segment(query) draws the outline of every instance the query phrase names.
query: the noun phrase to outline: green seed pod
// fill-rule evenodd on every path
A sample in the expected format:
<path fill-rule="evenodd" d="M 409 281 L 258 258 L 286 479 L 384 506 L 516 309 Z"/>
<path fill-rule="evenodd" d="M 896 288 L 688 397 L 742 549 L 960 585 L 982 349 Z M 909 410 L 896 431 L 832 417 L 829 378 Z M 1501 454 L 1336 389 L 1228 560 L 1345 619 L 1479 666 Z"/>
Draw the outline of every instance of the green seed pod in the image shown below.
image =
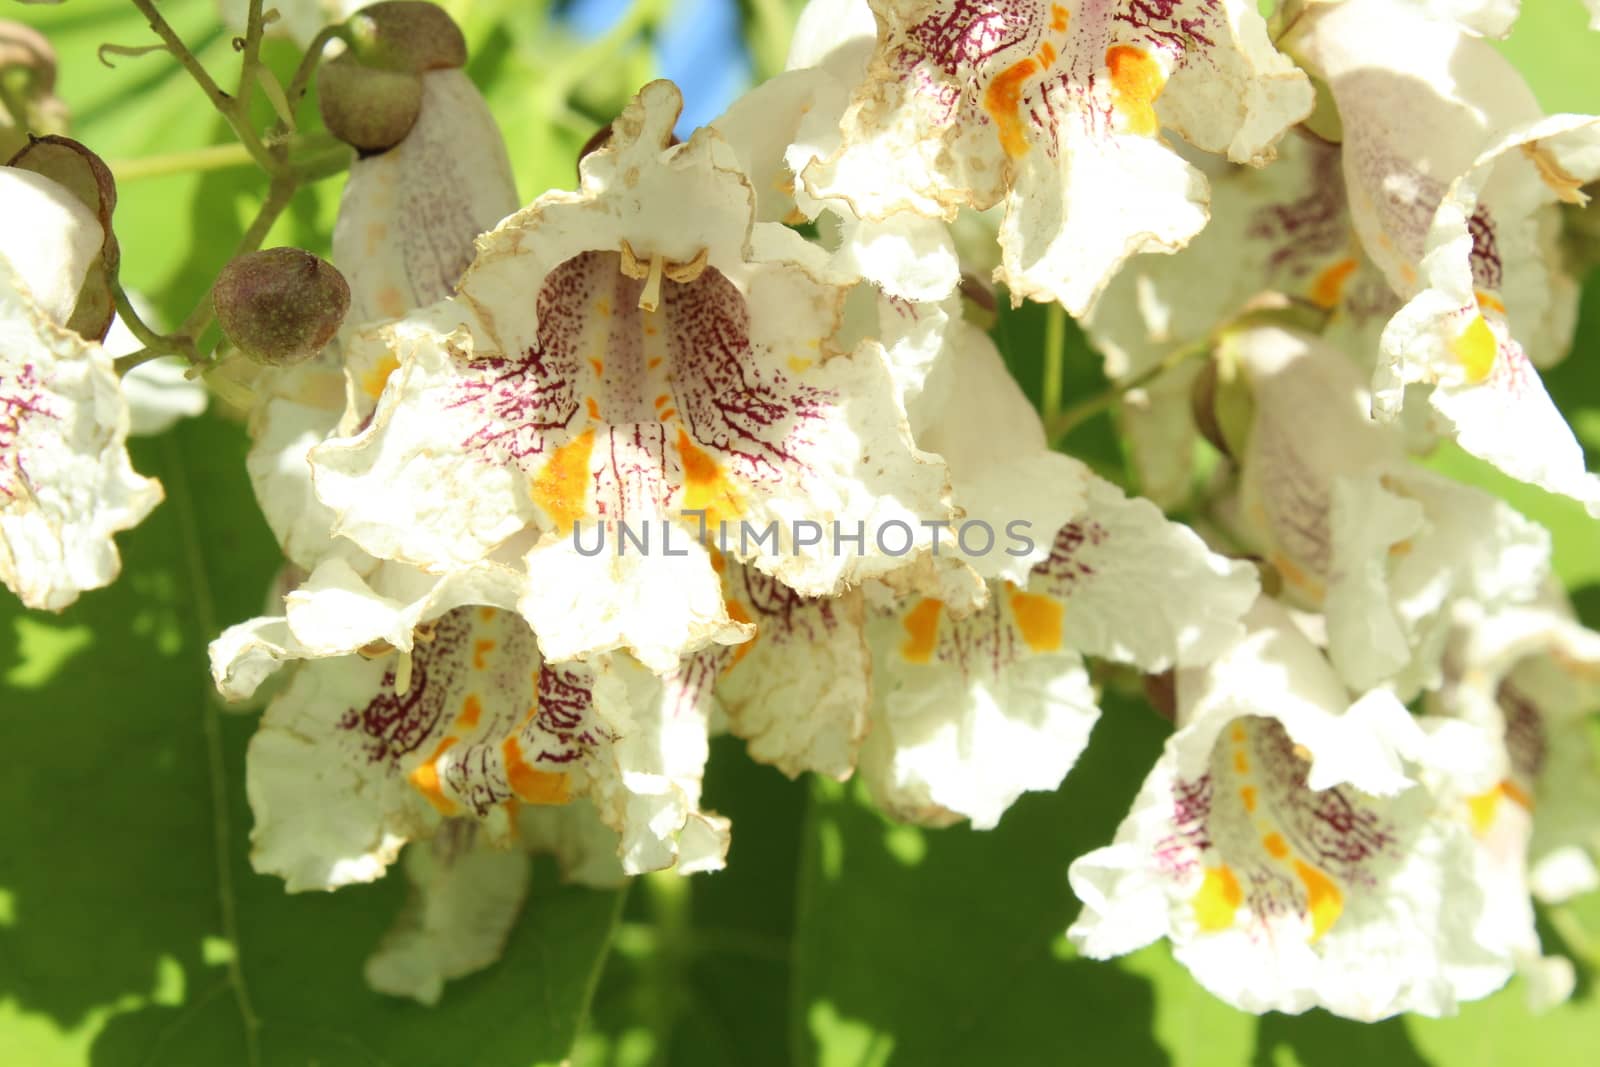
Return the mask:
<path fill-rule="evenodd" d="M 459 69 L 466 64 L 467 50 L 464 36 L 449 14 L 437 5 L 423 0 L 384 0 L 357 11 L 346 23 L 351 39 L 351 53 L 362 65 L 388 71 L 418 73 L 440 69 Z"/>
<path fill-rule="evenodd" d="M 334 136 L 365 153 L 383 152 L 402 141 L 415 123 L 420 112 L 423 90 L 422 75 L 411 72 L 382 70 L 364 66 L 347 54 L 322 64 L 318 74 L 319 105 L 324 124 Z"/>
<path fill-rule="evenodd" d="M 314 357 L 335 336 L 350 306 L 350 290 L 343 276 L 329 263 L 298 248 L 280 247 L 247 254 L 231 261 L 218 276 L 212 291 L 212 301 L 219 322 L 228 339 L 252 360 L 269 365 L 290 365 Z"/>

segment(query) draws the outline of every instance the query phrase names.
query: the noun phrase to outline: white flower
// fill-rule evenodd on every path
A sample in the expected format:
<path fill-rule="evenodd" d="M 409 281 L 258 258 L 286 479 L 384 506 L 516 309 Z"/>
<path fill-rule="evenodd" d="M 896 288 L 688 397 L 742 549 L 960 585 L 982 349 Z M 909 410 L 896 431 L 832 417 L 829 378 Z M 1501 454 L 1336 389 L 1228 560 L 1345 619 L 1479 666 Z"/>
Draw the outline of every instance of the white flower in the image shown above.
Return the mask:
<path fill-rule="evenodd" d="M 125 447 L 129 413 L 110 359 L 101 346 L 65 328 L 86 277 L 104 242 L 104 231 L 92 212 L 61 186 L 34 173 L 0 167 L 0 579 L 30 607 L 61 611 L 83 591 L 109 585 L 121 568 L 112 534 L 138 524 L 161 499 L 160 485 L 133 472 Z"/>
<path fill-rule="evenodd" d="M 584 160 L 582 193 L 549 193 L 484 237 L 456 298 L 408 316 L 380 332 L 399 366 L 369 428 L 312 452 L 317 492 L 340 515 L 336 530 L 375 555 L 442 571 L 498 554 L 523 557 L 527 577 L 517 595 L 546 655 L 556 662 L 624 647 L 658 672 L 672 671 L 686 651 L 745 639 L 750 632 L 728 616 L 714 564 L 698 537 L 700 511 L 714 533 L 722 520 L 778 530 L 776 549 L 733 544 L 728 554 L 808 595 L 830 595 L 851 583 L 906 567 L 929 553 L 921 519 L 950 516 L 942 464 L 912 448 L 878 347 L 868 342 L 846 355 L 829 347 L 846 291 L 824 280 L 818 251 L 779 226 L 752 222 L 753 194 L 719 135 L 706 129 L 682 146 L 668 147 L 681 98 L 669 82 L 648 85 L 617 122 L 610 143 Z M 876 533 L 894 522 L 912 531 L 904 558 L 880 549 Z M 865 552 L 834 552 L 826 538 L 861 524 L 868 532 Z M 654 550 L 622 553 L 622 523 L 652 530 Z M 799 543 L 802 521 L 821 524 L 824 548 Z M 578 548 L 608 534 L 610 546 L 593 555 Z"/>
<path fill-rule="evenodd" d="M 1170 256 L 1139 257 L 1124 265 L 1084 324 L 1104 358 L 1107 377 L 1120 382 L 1155 373 L 1156 377 L 1122 397 L 1120 425 L 1128 442 L 1143 493 L 1164 506 L 1179 507 L 1190 498 L 1195 430 L 1190 413 L 1190 392 L 1202 361 L 1193 357 L 1270 293 L 1324 313 L 1319 334 L 1369 373 L 1375 361 L 1378 335 L 1400 303 L 1361 247 L 1347 206 L 1339 148 L 1306 133 L 1283 139 L 1277 160 L 1262 169 L 1211 162 L 1207 170 L 1212 192 L 1209 224 L 1186 248 Z"/>
<path fill-rule="evenodd" d="M 1159 672 L 1177 663 L 1200 664 L 1238 635 L 1238 619 L 1257 594 L 1253 569 L 1211 554 L 1190 531 L 1166 521 L 1149 502 L 1128 499 L 1076 461 L 1049 450 L 1043 426 L 986 335 L 961 319 L 957 302 L 918 306 L 882 300 L 882 330 L 918 446 L 941 454 L 951 469 L 954 502 L 964 514 L 946 535 L 943 551 L 989 582 L 987 605 L 976 613 L 930 596 L 877 597 L 867 616 L 873 652 L 873 726 L 862 755 L 867 781 L 879 805 L 897 817 L 938 824 L 963 817 L 988 829 L 1023 791 L 1055 788 L 1077 760 L 1099 711 L 1082 657 L 1092 654 Z"/>
<path fill-rule="evenodd" d="M 1391 695 L 1377 690 L 1353 702 L 1328 666 L 1282 612 L 1265 601 L 1254 610 L 1249 635 L 1205 670 L 1178 673 L 1178 726 L 1111 844 L 1073 862 L 1069 878 L 1085 909 L 1068 934 L 1084 954 L 1097 958 L 1121 955 L 1164 936 L 1202 986 L 1244 1011 L 1297 1013 L 1314 1006 L 1368 1022 L 1406 1010 L 1436 1016 L 1501 985 L 1511 972 L 1508 959 L 1476 936 L 1487 902 L 1474 880 L 1474 848 L 1470 835 L 1430 783 L 1438 778 L 1486 781 L 1486 746 L 1476 730 L 1457 723 L 1418 723 Z"/>
<path fill-rule="evenodd" d="M 1274 566 L 1294 603 L 1325 612 L 1329 654 L 1345 682 L 1357 691 L 1388 683 L 1404 696 L 1437 682 L 1450 605 L 1461 600 L 1497 604 L 1533 599 L 1548 568 L 1549 538 L 1545 531 L 1487 493 L 1455 483 L 1408 463 L 1399 431 L 1370 422 L 1363 379 L 1353 364 L 1306 334 L 1266 326 L 1231 335 L 1222 346 L 1223 359 L 1234 359 L 1248 390 L 1254 415 L 1240 456 L 1238 498 L 1231 502 L 1233 530 Z"/>
<path fill-rule="evenodd" d="M 541 662 L 532 633 L 515 613 L 484 606 L 435 606 L 415 627 L 410 651 L 390 652 L 381 642 L 300 664 L 289 684 L 270 704 L 249 750 L 247 787 L 255 817 L 252 860 L 258 870 L 283 876 L 290 891 L 334 887 L 379 878 L 407 840 L 430 837 L 445 818 L 474 817 L 502 845 L 515 839 L 519 807 L 590 798 L 603 822 L 619 834 L 618 855 L 628 874 L 675 866 L 686 873 L 720 867 L 727 845 L 728 822 L 697 807 L 705 757 L 712 678 L 693 661 L 663 680 L 622 658 L 557 666 Z M 222 636 L 212 652 L 224 677 L 228 650 L 250 632 L 248 623 Z M 303 594 L 355 601 L 359 586 L 325 587 Z"/>
<path fill-rule="evenodd" d="M 462 70 L 444 69 L 422 73 L 422 102 L 416 122 L 401 142 L 386 152 L 365 156 L 353 163 L 343 192 L 333 238 L 333 260 L 351 286 L 351 306 L 346 322 L 358 327 L 376 319 L 396 318 L 451 294 L 473 257 L 475 239 L 518 208 L 515 183 L 503 138 L 481 94 Z M 383 384 L 375 379 L 361 383 L 374 399 Z"/>
<path fill-rule="evenodd" d="M 1574 979 L 1569 961 L 1542 956 L 1529 899 L 1530 892 L 1544 903 L 1558 903 L 1600 886 L 1600 788 L 1591 736 L 1592 717 L 1600 708 L 1600 636 L 1578 625 L 1557 593 L 1538 603 L 1492 611 L 1458 610 L 1442 687 L 1430 697 L 1430 708 L 1482 726 L 1495 742 L 1494 778 L 1488 788 L 1461 798 L 1461 813 L 1477 838 L 1481 883 L 1497 902 L 1486 920 L 1484 937 L 1497 939 L 1530 977 L 1530 999 L 1539 1007 L 1567 997 Z"/>
<path fill-rule="evenodd" d="M 1313 94 L 1303 74 L 1274 50 L 1254 6 L 1239 1 L 1167 4 L 1051 2 L 957 4 L 947 0 L 877 0 L 879 46 L 843 120 L 841 149 L 807 168 L 804 177 L 810 195 L 847 199 L 861 219 L 880 219 L 901 210 L 952 219 L 960 206 L 1009 205 L 1000 236 L 1004 257 L 1000 275 L 1016 298 L 1058 299 L 1075 315 L 1086 311 L 1115 267 L 1135 252 L 1176 250 L 1205 225 L 1204 179 L 1158 139 L 1161 128 L 1170 128 L 1198 147 L 1243 162 L 1265 162 L 1281 132 L 1310 112 Z"/>
<path fill-rule="evenodd" d="M 962 618 L 953 617 L 937 599 L 904 598 L 873 611 L 869 627 L 874 651 L 874 723 L 862 759 L 877 804 L 898 818 L 941 824 L 965 816 L 979 829 L 991 828 L 1022 791 L 1054 789 L 1076 761 L 1100 712 L 1082 657 L 1097 656 L 1155 672 L 1205 663 L 1242 634 L 1239 620 L 1258 593 L 1253 567 L 1216 556 L 1188 529 L 1168 521 L 1148 501 L 1126 499 L 1118 489 L 1084 472 L 1088 495 L 1082 511 L 1046 542 L 1049 553 L 1020 584 L 995 581 L 987 610 Z"/>
<path fill-rule="evenodd" d="M 1407 383 L 1432 383 L 1428 400 L 1437 420 L 1465 450 L 1485 459 L 1509 475 L 1583 502 L 1591 514 L 1600 516 L 1600 477 L 1585 470 L 1583 450 L 1550 398 L 1516 334 L 1526 322 L 1532 330 L 1548 310 L 1552 269 L 1536 209 L 1579 196 L 1578 185 L 1600 174 L 1600 121 L 1581 116 L 1556 116 L 1516 130 L 1482 155 L 1470 171 L 1450 186 L 1433 219 L 1422 264 L 1425 284 L 1390 323 L 1382 338 L 1383 359 L 1375 379 L 1375 411 L 1390 418 L 1399 410 Z"/>
<path fill-rule="evenodd" d="M 1485 42 L 1462 34 L 1456 26 L 1381 0 L 1350 0 L 1312 8 L 1294 33 L 1294 51 L 1331 89 L 1342 131 L 1341 161 L 1353 219 L 1366 251 L 1407 304 L 1385 329 L 1374 385 L 1375 412 L 1392 419 L 1401 409 L 1406 384 L 1431 383 L 1430 404 L 1439 426 L 1465 448 L 1515 477 L 1580 500 L 1600 515 L 1600 480 L 1583 470 L 1582 454 L 1532 368 L 1565 347 L 1572 287 L 1562 283 L 1549 237 L 1553 204 L 1581 199 L 1580 185 L 1600 172 L 1600 122 L 1580 116 L 1544 117 L 1532 93 L 1513 67 Z"/>

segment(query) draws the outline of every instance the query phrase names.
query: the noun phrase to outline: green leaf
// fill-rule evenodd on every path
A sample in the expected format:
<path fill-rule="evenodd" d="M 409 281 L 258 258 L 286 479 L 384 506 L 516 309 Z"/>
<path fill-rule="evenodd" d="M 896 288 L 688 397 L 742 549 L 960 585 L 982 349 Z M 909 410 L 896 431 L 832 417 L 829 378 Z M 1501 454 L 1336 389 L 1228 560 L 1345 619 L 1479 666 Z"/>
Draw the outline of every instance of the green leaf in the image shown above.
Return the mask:
<path fill-rule="evenodd" d="M 222 1064 L 522 1067 L 565 1059 L 587 1006 L 621 903 L 620 894 L 556 887 L 553 870 L 538 866 L 530 901 L 499 965 L 451 984 L 435 1010 L 379 996 L 363 986 L 361 964 L 402 903 L 401 878 L 327 894 L 286 895 L 279 880 L 254 874 L 247 861 L 250 820 L 243 789 L 243 756 L 256 716 L 221 711 L 211 694 L 204 649 L 218 628 L 257 613 L 279 556 L 243 478 L 244 436 L 237 427 L 209 416 L 133 448 L 137 469 L 162 479 L 169 498 L 144 525 L 123 538 L 125 573 L 114 587 L 88 595 L 62 616 L 27 615 L 9 595 L 0 606 L 0 747 L 9 761 L 0 787 L 0 1063 L 44 1067 L 136 1065 L 215 1067 Z"/>
<path fill-rule="evenodd" d="M 671 873 L 648 876 L 633 893 L 599 989 L 590 1023 L 573 1058 L 578 1067 L 639 1067 L 652 1062 L 690 1063 L 698 1067 L 780 1067 L 785 1061 L 790 1002 L 790 946 L 799 858 L 796 851 L 807 793 L 806 787 L 748 759 L 742 742 L 726 736 L 714 741 L 705 788 L 706 805 L 733 819 L 734 831 L 727 870 L 685 879 Z"/>
<path fill-rule="evenodd" d="M 796 926 L 796 1062 L 838 1065 L 1000 1063 L 1236 1064 L 1250 1047 L 1251 1021 L 1212 1001 L 1172 965 L 1161 946 L 1116 965 L 1078 958 L 1063 934 L 1078 910 L 1065 879 L 1070 860 L 1110 840 L 1170 727 L 1139 702 L 1111 697 L 1087 751 L 1057 793 L 1024 795 L 992 832 L 961 827 L 934 831 L 892 825 L 868 807 L 859 788 L 820 782 L 813 791 Z"/>

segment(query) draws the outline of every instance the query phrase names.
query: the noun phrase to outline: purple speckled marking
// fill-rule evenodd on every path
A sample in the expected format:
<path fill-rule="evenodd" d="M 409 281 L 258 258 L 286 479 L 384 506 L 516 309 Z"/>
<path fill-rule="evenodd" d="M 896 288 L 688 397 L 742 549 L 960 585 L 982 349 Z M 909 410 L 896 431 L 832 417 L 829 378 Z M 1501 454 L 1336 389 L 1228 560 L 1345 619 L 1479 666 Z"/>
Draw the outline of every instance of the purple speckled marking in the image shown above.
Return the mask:
<path fill-rule="evenodd" d="M 1505 719 L 1504 741 L 1513 773 L 1529 786 L 1536 782 L 1545 765 L 1548 754 L 1548 739 L 1543 716 L 1534 701 L 1510 682 L 1505 680 L 1497 689 L 1497 700 Z"/>
<path fill-rule="evenodd" d="M 1309 190 L 1299 199 L 1265 205 L 1254 211 L 1246 229 L 1246 237 L 1272 245 L 1266 266 L 1273 281 L 1285 276 L 1297 285 L 1315 276 L 1324 266 L 1343 255 L 1353 236 L 1337 147 L 1304 138 L 1297 147 L 1306 156 Z"/>
<path fill-rule="evenodd" d="M 1503 284 L 1503 267 L 1497 241 L 1495 223 L 1487 207 L 1480 204 L 1468 220 L 1467 227 L 1472 239 L 1470 261 L 1475 288 L 1497 292 Z"/>
<path fill-rule="evenodd" d="M 338 722 L 338 728 L 356 735 L 362 752 L 370 762 L 382 764 L 396 772 L 403 758 L 428 744 L 450 716 L 445 705 L 461 665 L 460 658 L 469 641 L 470 617 L 461 609 L 440 618 L 434 625 L 432 641 L 418 642 L 413 652 L 411 682 L 404 696 L 395 692 L 396 670 L 392 663 L 384 673 L 377 692 L 365 707 L 347 709 Z"/>
<path fill-rule="evenodd" d="M 1250 733 L 1253 753 L 1264 782 L 1272 791 L 1264 799 L 1281 825 L 1284 834 L 1300 853 L 1333 876 L 1348 882 L 1371 884 L 1373 877 L 1370 868 L 1374 860 L 1396 857 L 1399 831 L 1357 791 L 1343 785 L 1315 792 L 1306 785 L 1310 763 L 1295 753 L 1294 743 L 1279 721 L 1257 719 Z"/>
<path fill-rule="evenodd" d="M 1107 530 L 1096 521 L 1070 522 L 1059 530 L 1049 556 L 1032 569 L 1029 588 L 1061 599 L 1070 598 L 1079 583 L 1096 573 L 1093 550 L 1106 543 L 1110 536 Z"/>
<path fill-rule="evenodd" d="M 20 442 L 22 424 L 29 417 L 58 418 L 45 402 L 43 378 L 34 364 L 24 364 L 15 376 L 0 375 L 0 498 L 15 499 L 27 483 Z"/>
<path fill-rule="evenodd" d="M 750 337 L 750 316 L 741 292 L 712 267 L 687 284 L 663 280 L 660 310 L 652 316 L 637 309 L 642 282 L 622 275 L 618 253 L 588 251 L 551 270 L 539 293 L 537 342 L 518 358 L 461 359 L 462 379 L 447 406 L 476 415 L 477 427 L 461 443 L 494 464 L 513 463 L 534 474 L 553 450 L 592 429 L 597 435 L 589 465 L 596 513 L 604 518 L 633 518 L 672 512 L 683 493 L 685 474 L 677 449 L 680 428 L 730 476 L 748 483 L 771 483 L 807 471 L 807 452 L 818 447 L 839 399 L 834 392 L 802 384 L 770 366 L 770 353 L 758 353 Z M 665 368 L 651 368 L 647 351 L 664 351 Z M 664 388 L 670 402 L 658 406 L 648 394 Z"/>
<path fill-rule="evenodd" d="M 1172 876 L 1182 876 L 1197 865 L 1201 856 L 1211 845 L 1206 824 L 1212 810 L 1213 782 L 1209 773 L 1192 780 L 1177 779 L 1173 782 L 1171 817 L 1174 831 L 1158 842 L 1154 849 L 1154 860 L 1158 869 Z"/>
<path fill-rule="evenodd" d="M 802 596 L 780 581 L 749 568 L 731 564 L 735 571 L 727 579 L 731 595 L 746 604 L 759 627 L 758 641 L 808 646 L 826 641 L 839 627 L 834 598 L 812 598 Z"/>

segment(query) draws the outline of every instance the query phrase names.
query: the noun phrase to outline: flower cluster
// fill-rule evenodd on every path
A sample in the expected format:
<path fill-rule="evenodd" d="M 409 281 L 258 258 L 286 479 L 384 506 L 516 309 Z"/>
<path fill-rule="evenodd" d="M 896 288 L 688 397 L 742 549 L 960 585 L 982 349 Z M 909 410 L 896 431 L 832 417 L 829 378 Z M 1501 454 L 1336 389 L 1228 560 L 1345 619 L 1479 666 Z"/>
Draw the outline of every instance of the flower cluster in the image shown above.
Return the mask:
<path fill-rule="evenodd" d="M 1600 788 L 1584 731 L 1600 703 L 1600 637 L 1577 624 L 1551 578 L 1549 534 L 1492 495 L 1440 476 L 1422 460 L 1447 440 L 1517 479 L 1600 509 L 1600 486 L 1537 372 L 1565 355 L 1576 311 L 1560 215 L 1600 173 L 1600 117 L 1543 114 L 1516 73 L 1480 35 L 1506 32 L 1515 3 L 1363 0 L 1285 5 L 1269 24 L 1252 0 L 814 0 L 803 12 L 787 69 L 680 142 L 678 88 L 646 84 L 579 165 L 579 184 L 520 205 L 501 133 L 457 60 L 384 69 L 421 94 L 399 142 L 351 165 L 332 245 L 349 311 L 329 343 L 251 379 L 249 477 L 286 560 L 268 615 L 228 628 L 211 646 L 213 677 L 229 700 L 266 699 L 247 762 L 254 865 L 299 892 L 374 880 L 400 857 L 419 897 L 367 964 L 375 988 L 432 1002 L 447 980 L 492 963 L 527 894 L 526 851 L 554 852 L 570 880 L 604 886 L 647 871 L 722 868 L 734 827 L 700 798 L 711 734 L 728 731 L 785 775 L 860 776 L 886 816 L 922 824 L 993 827 L 1023 792 L 1056 789 L 1086 748 L 1106 685 L 1142 684 L 1175 728 L 1114 840 L 1071 865 L 1077 948 L 1101 959 L 1165 938 L 1202 985 L 1245 1011 L 1444 1014 L 1522 974 L 1543 1003 L 1568 995 L 1571 965 L 1541 952 L 1532 906 L 1600 885 Z M 108 210 L 17 164 L 0 172 L 0 576 L 32 606 L 57 609 L 116 573 L 111 533 L 140 521 L 160 493 L 128 467 L 121 387 L 81 310 L 109 245 Z M 1102 351 L 1140 490 L 1135 496 L 1061 451 L 983 326 L 985 275 L 1010 296 L 1064 308 Z"/>

